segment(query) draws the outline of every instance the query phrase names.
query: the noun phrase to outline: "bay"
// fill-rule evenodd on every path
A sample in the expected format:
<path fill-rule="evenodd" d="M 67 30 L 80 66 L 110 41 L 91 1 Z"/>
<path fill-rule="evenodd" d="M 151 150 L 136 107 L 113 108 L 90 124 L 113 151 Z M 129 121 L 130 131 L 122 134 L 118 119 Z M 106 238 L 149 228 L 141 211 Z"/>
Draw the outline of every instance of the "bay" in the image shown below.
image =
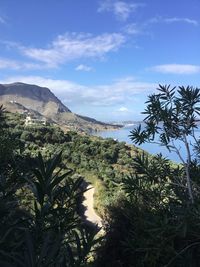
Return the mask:
<path fill-rule="evenodd" d="M 134 125 L 126 127 L 124 127 L 118 130 L 106 131 L 97 132 L 93 133 L 93 135 L 102 137 L 103 138 L 111 138 L 116 139 L 116 140 L 125 142 L 128 144 L 133 144 L 129 136 L 132 129 L 133 130 L 136 126 L 137 128 L 137 124 Z M 146 143 L 140 146 L 136 145 L 151 154 L 155 155 L 161 153 L 165 157 L 175 162 L 180 163 L 180 159 L 176 153 L 174 152 L 169 152 L 167 148 L 164 147 L 157 144 L 154 144 Z M 181 156 L 185 159 L 187 154 L 186 150 L 183 145 L 184 144 L 180 141 L 175 141 L 175 143 L 178 149 L 180 149 Z M 194 132 L 196 132 L 198 138 L 200 131 L 199 129 L 198 129 Z M 193 141 L 192 138 L 190 138 L 189 141 L 192 145 Z"/>

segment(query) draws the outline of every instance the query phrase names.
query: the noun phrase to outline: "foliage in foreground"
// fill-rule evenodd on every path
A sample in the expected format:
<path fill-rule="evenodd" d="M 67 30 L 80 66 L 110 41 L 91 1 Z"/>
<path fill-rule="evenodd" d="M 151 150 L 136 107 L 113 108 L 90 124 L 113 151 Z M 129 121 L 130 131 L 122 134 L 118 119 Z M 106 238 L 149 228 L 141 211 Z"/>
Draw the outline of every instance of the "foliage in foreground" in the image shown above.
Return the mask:
<path fill-rule="evenodd" d="M 103 266 L 109 267 L 114 266 L 155 267 L 197 267 L 200 263 L 200 226 L 199 222 L 200 214 L 200 199 L 192 205 L 188 200 L 186 187 L 181 187 L 176 181 L 183 177 L 184 182 L 184 171 L 180 168 L 172 169 L 168 161 L 159 156 L 153 159 L 148 158 L 148 156 L 138 156 L 134 161 L 134 166 L 137 172 L 131 176 L 123 180 L 123 187 L 127 194 L 127 199 L 122 200 L 115 206 L 110 206 L 107 227 L 107 238 L 96 263 L 98 267 Z M 200 172 L 197 177 L 200 179 Z"/>
<path fill-rule="evenodd" d="M 27 159 L 23 157 L 23 161 L 17 154 L 18 148 L 13 146 L 10 150 L 9 142 L 12 144 L 9 131 L 1 129 L 0 157 L 5 160 L 1 162 L 0 175 L 0 266 L 11 267 L 36 267 L 55 266 L 72 267 L 85 266 L 90 252 L 98 241 L 95 237 L 98 229 L 90 229 L 83 225 L 77 213 L 77 207 L 81 192 L 80 191 L 81 178 L 71 179 L 71 170 L 64 171 L 59 167 L 61 164 L 61 153 L 48 160 L 44 160 L 40 153 L 36 159 Z M 2 109 L 0 109 L 0 121 L 1 125 L 5 122 Z M 25 167 L 20 170 L 21 165 Z"/>
<path fill-rule="evenodd" d="M 130 133 L 131 139 L 137 144 L 141 144 L 145 142 L 154 142 L 157 134 L 159 138 L 159 144 L 166 147 L 168 150 L 177 154 L 185 171 L 186 185 L 188 189 L 188 195 L 191 202 L 194 203 L 194 195 L 191 176 L 191 167 L 193 158 L 192 158 L 194 147 L 199 148 L 199 143 L 196 136 L 195 131 L 198 127 L 198 118 L 200 114 L 200 90 L 189 86 L 187 87 L 179 87 L 176 93 L 176 87 L 172 88 L 169 86 L 162 86 L 160 84 L 158 89 L 159 93 L 150 95 L 147 102 L 147 106 L 143 114 L 147 115 L 144 120 L 145 126 L 143 130 L 140 125 Z M 186 159 L 182 154 L 181 148 L 186 151 Z M 177 140 L 181 142 L 181 146 L 176 145 Z"/>
<path fill-rule="evenodd" d="M 200 167 L 198 159 L 192 158 L 192 153 L 193 149 L 199 150 L 199 141 L 195 135 L 195 130 L 199 119 L 200 103 L 200 90 L 189 87 L 180 87 L 177 94 L 174 87 L 172 90 L 169 86 L 160 86 L 158 94 L 150 95 L 147 103 L 147 107 L 144 113 L 148 116 L 144 119 L 145 127 L 140 126 L 131 132 L 131 137 L 134 142 L 140 144 L 146 142 L 154 142 L 156 136 L 158 136 L 160 145 L 166 146 L 171 151 L 175 151 L 180 157 L 182 164 L 172 167 L 168 160 L 159 156 L 152 158 L 146 155 L 138 155 L 133 160 L 134 173 L 123 180 L 123 188 L 128 198 L 115 204 L 117 206 L 110 206 L 109 211 L 107 233 L 107 239 L 97 260 L 97 267 L 106 266 L 125 267 L 129 266 L 140 267 L 196 267 L 200 266 L 200 226 L 199 222 L 200 216 Z M 177 140 L 181 141 L 187 152 L 186 160 L 183 158 L 179 149 L 176 144 Z M 189 143 L 189 137 L 194 139 L 194 146 Z"/>

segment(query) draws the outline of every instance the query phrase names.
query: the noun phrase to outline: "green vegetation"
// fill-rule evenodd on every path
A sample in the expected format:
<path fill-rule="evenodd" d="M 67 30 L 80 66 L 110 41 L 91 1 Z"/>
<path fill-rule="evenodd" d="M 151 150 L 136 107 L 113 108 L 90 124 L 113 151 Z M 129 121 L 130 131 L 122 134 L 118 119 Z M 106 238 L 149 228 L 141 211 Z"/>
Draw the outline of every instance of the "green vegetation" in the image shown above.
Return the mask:
<path fill-rule="evenodd" d="M 139 155 L 133 159 L 134 174 L 123 179 L 123 187 L 127 197 L 109 208 L 107 235 L 104 246 L 103 245 L 97 261 L 97 266 L 106 266 L 171 267 L 195 267 L 200 266 L 200 226 L 199 222 L 200 214 L 200 199 L 199 195 L 200 177 L 200 167 L 198 158 L 193 160 L 189 152 L 186 160 L 178 166 L 172 166 L 167 159 L 158 156 L 154 158 L 150 158 L 146 155 Z M 143 131 L 141 126 L 131 132 L 131 138 L 135 143 L 153 142 L 156 134 L 160 135 L 160 141 L 161 145 L 165 145 L 169 150 L 176 150 L 176 139 L 182 140 L 187 150 L 192 151 L 192 149 L 199 148 L 199 141 L 195 138 L 197 142 L 195 147 L 192 147 L 187 140 L 189 134 L 194 137 L 194 130 L 197 126 L 200 103 L 200 94 L 198 89 L 180 87 L 177 93 L 168 86 L 160 86 L 158 94 L 150 95 L 147 103 L 147 107 L 145 111 L 146 117 L 144 121 L 147 124 Z"/>
<path fill-rule="evenodd" d="M 73 174 L 81 174 L 84 178 L 97 186 L 96 195 L 96 208 L 103 216 L 106 205 L 110 204 L 117 196 L 119 189 L 119 185 L 127 172 L 132 170 L 130 156 L 136 152 L 124 143 L 117 143 L 111 139 L 105 140 L 95 137 L 91 137 L 71 132 L 64 134 L 61 129 L 50 126 L 37 125 L 31 126 L 24 126 L 24 115 L 7 113 L 1 109 L 0 117 L 1 129 L 0 136 L 1 140 L 0 147 L 1 166 L 0 173 L 0 198 L 1 203 L 0 212 L 1 219 L 0 232 L 0 266 L 7 266 L 78 266 L 85 266 L 89 264 L 88 259 L 92 256 L 98 242 L 97 229 L 85 225 L 79 215 L 79 206 L 82 196 L 81 188 L 82 178 Z"/>
<path fill-rule="evenodd" d="M 79 187 L 82 182 L 82 178 L 71 178 L 72 170 L 65 168 L 64 172 L 62 168 L 61 153 L 45 161 L 40 153 L 34 158 L 22 153 L 21 150 L 25 151 L 26 144 L 19 140 L 19 142 L 12 142 L 13 138 L 13 131 L 9 132 L 9 125 L 3 115 L 3 111 L 1 107 L 0 112 L 1 135 L 0 152 L 1 160 L 0 181 L 0 266 L 16 267 L 35 266 L 61 266 L 65 267 L 78 266 L 85 266 L 91 250 L 99 240 L 95 237 L 97 229 L 91 229 L 84 225 L 77 213 L 79 200 L 82 195 Z"/>
<path fill-rule="evenodd" d="M 57 152 L 62 151 L 62 159 L 63 167 L 68 166 L 73 169 L 73 173 L 79 174 L 94 185 L 96 189 L 95 198 L 95 207 L 98 213 L 102 216 L 104 216 L 106 206 L 115 200 L 121 190 L 119 186 L 123 178 L 128 174 L 132 173 L 132 158 L 141 151 L 135 147 L 128 146 L 125 142 L 120 142 L 115 141 L 111 138 L 105 139 L 84 135 L 77 134 L 76 132 L 70 132 L 65 133 L 59 128 L 51 126 L 36 125 L 32 126 L 24 126 L 24 116 L 17 114 L 6 113 L 7 124 L 13 140 L 20 142 L 23 155 L 34 157 L 40 152 L 46 160 Z"/>
<path fill-rule="evenodd" d="M 194 130 L 197 126 L 200 109 L 200 96 L 199 89 L 179 87 L 178 92 L 168 86 L 159 86 L 159 93 L 149 96 L 146 109 L 145 128 L 139 127 L 131 132 L 130 136 L 135 143 L 154 142 L 155 136 L 158 135 L 160 144 L 165 146 L 171 151 L 176 151 L 183 163 L 176 165 L 159 155 L 154 157 L 133 146 L 129 146 L 122 142 L 117 142 L 110 138 L 104 139 L 71 132 L 64 133 L 60 128 L 37 125 L 24 127 L 24 116 L 7 113 L 0 108 L 0 217 L 0 266 L 38 266 L 53 266 L 73 267 L 86 266 L 103 267 L 200 267 L 200 226 L 199 222 L 200 214 L 200 172 L 199 153 L 200 141 L 196 138 Z M 97 230 L 85 225 L 79 214 L 79 207 L 82 197 L 81 184 L 83 178 L 95 186 L 95 208 L 103 219 L 105 234 L 104 238 L 97 238 Z M 187 151 L 187 158 L 183 159 L 176 145 L 176 140 L 181 140 Z M 188 142 L 188 137 L 193 137 L 195 142 L 193 146 Z"/>
<path fill-rule="evenodd" d="M 144 130 L 141 130 L 141 126 L 132 131 L 132 139 L 137 145 L 146 142 L 153 142 L 155 138 L 155 134 L 159 134 L 159 139 L 160 145 L 165 146 L 170 151 L 177 153 L 185 169 L 186 181 L 189 197 L 191 202 L 194 203 L 194 197 L 192 187 L 191 174 L 190 172 L 192 160 L 192 151 L 189 139 L 193 138 L 193 141 L 198 148 L 199 143 L 195 135 L 195 130 L 197 127 L 197 118 L 200 114 L 200 92 L 198 88 L 195 89 L 191 87 L 179 87 L 177 95 L 175 92 L 176 87 L 171 89 L 170 86 L 163 86 L 159 85 L 159 94 L 154 94 L 149 97 L 147 108 L 143 113 L 147 115 L 145 119 L 146 126 Z M 176 140 L 180 140 L 187 153 L 186 160 L 182 155 L 180 149 L 176 144 Z"/>

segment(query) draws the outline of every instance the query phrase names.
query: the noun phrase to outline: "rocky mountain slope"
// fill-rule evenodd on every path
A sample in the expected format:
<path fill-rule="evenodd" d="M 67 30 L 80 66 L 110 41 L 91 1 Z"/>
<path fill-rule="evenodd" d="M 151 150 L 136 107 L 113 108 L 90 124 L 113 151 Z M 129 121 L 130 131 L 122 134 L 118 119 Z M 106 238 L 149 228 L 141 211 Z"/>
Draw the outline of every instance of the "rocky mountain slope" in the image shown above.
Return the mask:
<path fill-rule="evenodd" d="M 39 118 L 43 117 L 58 125 L 65 130 L 73 129 L 73 130 L 90 132 L 93 130 L 102 130 L 109 129 L 118 128 L 119 126 L 103 123 L 91 118 L 79 115 L 72 112 L 47 88 L 23 83 L 14 83 L 10 84 L 0 84 L 0 104 L 3 104 L 6 109 L 11 112 L 18 112 L 28 114 L 32 114 L 34 117 Z"/>

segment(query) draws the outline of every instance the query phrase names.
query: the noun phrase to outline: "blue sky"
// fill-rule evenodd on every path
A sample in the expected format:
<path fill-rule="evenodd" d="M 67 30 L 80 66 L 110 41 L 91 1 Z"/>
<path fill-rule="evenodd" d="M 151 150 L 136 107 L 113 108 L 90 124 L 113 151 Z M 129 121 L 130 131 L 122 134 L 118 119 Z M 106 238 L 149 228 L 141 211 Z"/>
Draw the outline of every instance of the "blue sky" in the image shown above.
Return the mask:
<path fill-rule="evenodd" d="M 123 120 L 140 120 L 147 95 L 155 91 L 158 84 L 189 85 L 200 87 L 200 0 L 171 0 L 165 1 L 157 0 L 42 0 L 0 0 L 0 83 L 7 83 L 20 81 L 50 88 L 56 96 L 74 112 L 104 121 Z"/>

